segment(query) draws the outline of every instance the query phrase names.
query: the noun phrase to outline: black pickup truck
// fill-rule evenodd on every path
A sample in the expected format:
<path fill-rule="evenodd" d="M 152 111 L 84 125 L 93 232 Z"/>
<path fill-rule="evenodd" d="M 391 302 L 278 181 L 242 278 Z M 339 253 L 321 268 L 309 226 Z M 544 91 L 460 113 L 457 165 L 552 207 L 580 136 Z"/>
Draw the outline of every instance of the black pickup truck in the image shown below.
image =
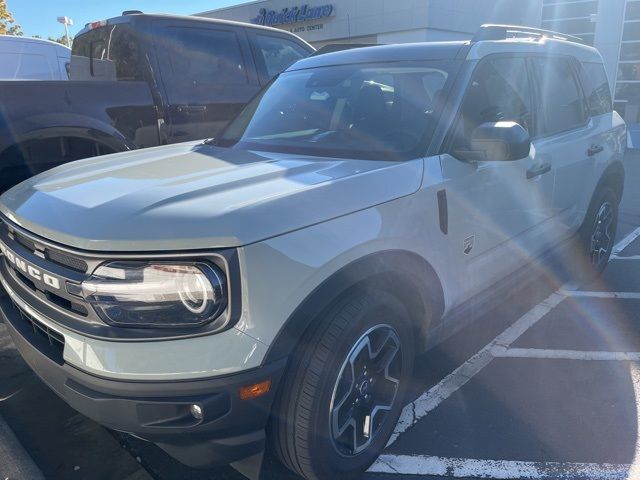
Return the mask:
<path fill-rule="evenodd" d="M 127 150 L 214 137 L 264 85 L 294 62 L 313 53 L 314 48 L 295 35 L 277 29 L 206 18 L 143 14 L 139 12 L 124 12 L 122 16 L 90 24 L 75 37 L 70 66 L 70 81 L 0 82 L 0 192 L 35 174 L 71 160 Z"/>

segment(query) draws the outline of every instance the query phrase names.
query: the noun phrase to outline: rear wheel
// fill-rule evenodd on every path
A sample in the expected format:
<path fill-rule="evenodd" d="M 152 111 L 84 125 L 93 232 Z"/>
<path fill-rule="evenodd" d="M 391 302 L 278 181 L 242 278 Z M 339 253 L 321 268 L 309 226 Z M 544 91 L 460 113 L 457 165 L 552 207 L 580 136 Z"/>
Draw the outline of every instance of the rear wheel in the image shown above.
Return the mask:
<path fill-rule="evenodd" d="M 272 434 L 277 455 L 292 470 L 310 480 L 343 479 L 358 477 L 375 460 L 388 441 L 402 409 L 404 397 L 412 371 L 414 351 L 408 312 L 396 298 L 381 292 L 353 293 L 335 305 L 301 341 L 300 347 L 293 358 L 274 411 Z"/>
<path fill-rule="evenodd" d="M 618 197 L 610 187 L 604 187 L 597 193 L 590 207 L 581 232 L 581 239 L 584 253 L 582 269 L 585 277 L 590 278 L 600 275 L 608 264 L 614 244 L 618 218 Z"/>

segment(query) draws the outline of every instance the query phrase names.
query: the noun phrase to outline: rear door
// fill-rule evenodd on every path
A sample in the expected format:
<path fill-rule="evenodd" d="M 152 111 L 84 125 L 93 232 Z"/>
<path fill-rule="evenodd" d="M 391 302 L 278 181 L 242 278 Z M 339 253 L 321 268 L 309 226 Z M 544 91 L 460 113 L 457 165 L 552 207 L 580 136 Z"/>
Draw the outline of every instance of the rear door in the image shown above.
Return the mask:
<path fill-rule="evenodd" d="M 167 104 L 168 137 L 171 143 L 215 137 L 258 91 L 260 87 L 248 40 L 243 28 L 225 25 L 208 24 L 204 22 L 176 21 L 171 23 L 163 23 L 156 28 L 155 43 Z"/>
<path fill-rule="evenodd" d="M 308 45 L 288 35 L 283 35 L 266 31 L 251 29 L 247 29 L 247 31 L 258 71 L 260 82 L 264 85 L 295 62 L 310 55 L 314 50 Z"/>
<path fill-rule="evenodd" d="M 531 58 L 531 64 L 534 76 L 539 107 L 538 124 L 540 138 L 536 144 L 537 153 L 549 160 L 554 170 L 555 180 L 553 195 L 554 227 L 561 238 L 570 236 L 579 225 L 581 218 L 579 210 L 580 200 L 591 183 L 595 173 L 594 166 L 600 152 L 596 147 L 598 132 L 596 125 L 591 121 L 587 104 L 577 76 L 575 60 L 569 57 L 551 56 L 536 56 Z M 553 243 L 553 232 L 549 232 L 549 244 Z"/>
<path fill-rule="evenodd" d="M 578 209 L 582 215 L 586 214 L 591 198 L 591 194 L 600 178 L 601 173 L 608 165 L 611 159 L 619 155 L 620 149 L 617 128 L 618 122 L 614 122 L 613 105 L 609 83 L 603 63 L 585 62 L 578 65 L 578 72 L 589 109 L 593 129 L 593 133 L 587 154 L 593 161 L 595 169 L 590 172 L 592 189 L 587 184 L 583 190 Z"/>

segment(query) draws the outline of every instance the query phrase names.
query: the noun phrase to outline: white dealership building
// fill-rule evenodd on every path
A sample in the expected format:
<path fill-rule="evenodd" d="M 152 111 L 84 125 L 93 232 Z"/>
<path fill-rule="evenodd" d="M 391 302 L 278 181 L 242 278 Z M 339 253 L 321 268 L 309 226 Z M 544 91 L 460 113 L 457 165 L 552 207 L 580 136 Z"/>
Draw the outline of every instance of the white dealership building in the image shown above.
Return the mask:
<path fill-rule="evenodd" d="M 539 24 L 542 6 L 539 0 L 320 0 L 261 0 L 201 13 L 196 15 L 239 21 L 257 23 L 284 29 L 295 33 L 317 47 L 330 43 L 401 43 L 412 42 L 469 39 L 481 23 Z"/>

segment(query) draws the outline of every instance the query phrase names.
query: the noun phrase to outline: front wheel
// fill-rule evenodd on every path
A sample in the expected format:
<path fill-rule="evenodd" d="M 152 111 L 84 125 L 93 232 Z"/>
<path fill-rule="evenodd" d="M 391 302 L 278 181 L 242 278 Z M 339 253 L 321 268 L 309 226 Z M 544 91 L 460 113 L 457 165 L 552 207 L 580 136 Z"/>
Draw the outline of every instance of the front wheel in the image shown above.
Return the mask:
<path fill-rule="evenodd" d="M 377 458 L 389 439 L 403 406 L 403 400 L 412 374 L 414 343 L 407 311 L 394 297 L 380 292 L 350 294 L 333 307 L 314 329 L 301 340 L 301 344 L 293 358 L 275 409 L 272 432 L 276 452 L 285 465 L 308 480 L 345 479 L 358 477 Z"/>

